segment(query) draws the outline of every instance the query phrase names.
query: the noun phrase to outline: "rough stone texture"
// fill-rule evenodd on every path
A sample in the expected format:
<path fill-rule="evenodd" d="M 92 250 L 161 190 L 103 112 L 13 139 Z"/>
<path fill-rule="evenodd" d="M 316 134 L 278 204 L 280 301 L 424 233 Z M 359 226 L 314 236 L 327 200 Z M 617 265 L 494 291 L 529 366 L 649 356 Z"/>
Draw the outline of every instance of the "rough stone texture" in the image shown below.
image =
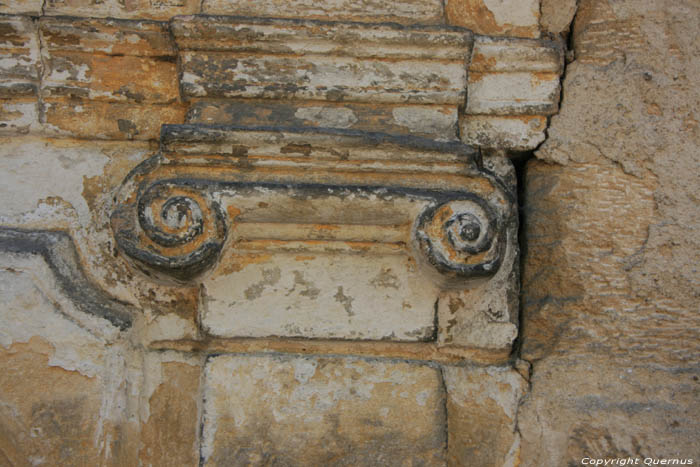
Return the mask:
<path fill-rule="evenodd" d="M 469 97 L 466 108 L 467 114 L 516 115 L 549 114 L 556 113 L 560 90 L 558 74 L 537 74 L 525 72 L 497 73 L 489 73 L 471 72 L 469 76 Z"/>
<path fill-rule="evenodd" d="M 438 0 L 400 0 L 389 2 L 382 0 L 364 0 L 360 1 L 344 0 L 330 0 L 322 2 L 302 0 L 202 0 L 202 14 L 233 15 L 257 17 L 307 18 L 325 20 L 338 20 L 372 22 L 394 22 L 402 24 L 420 23 L 425 24 L 438 24 L 443 22 L 443 11 L 442 2 Z"/>
<path fill-rule="evenodd" d="M 179 105 L 142 104 L 92 101 L 51 100 L 44 102 L 45 114 L 45 126 L 44 130 L 46 134 L 66 137 L 114 140 L 157 140 L 160 134 L 160 129 L 163 124 L 184 122 L 186 107 Z"/>
<path fill-rule="evenodd" d="M 28 94 L 34 94 L 39 76 L 39 45 L 36 33 L 37 28 L 35 22 L 31 18 L 7 16 L 9 17 L 0 17 L 0 53 L 3 58 L 0 64 L 0 97 L 7 97 L 20 96 Z"/>
<path fill-rule="evenodd" d="M 585 456 L 697 459 L 700 405 L 698 395 L 700 340 L 698 245 L 700 180 L 698 174 L 700 137 L 697 112 L 700 101 L 698 47 L 698 2 L 689 1 L 628 1 L 584 0 L 579 3 L 572 40 L 576 60 L 567 67 L 561 113 L 553 118 L 548 138 L 526 170 L 525 202 L 526 209 L 522 357 L 533 361 L 532 389 L 518 417 L 524 465 L 575 465 Z"/>
<path fill-rule="evenodd" d="M 501 116 L 479 115 L 463 115 L 460 122 L 461 137 L 465 142 L 487 148 L 506 148 L 516 151 L 525 151 L 534 149 L 546 139 L 545 131 L 547 127 L 547 116 Z"/>
<path fill-rule="evenodd" d="M 171 61 L 160 61 L 149 58 L 129 56 L 102 56 L 80 53 L 60 52 L 54 51 L 44 63 L 45 69 L 42 84 L 42 94 L 44 98 L 59 97 L 77 97 L 94 100 L 144 102 L 149 103 L 171 103 L 178 99 L 178 85 L 175 64 Z M 130 70 L 124 74 L 123 70 Z"/>
<path fill-rule="evenodd" d="M 556 34 L 568 33 L 575 14 L 577 10 L 578 0 L 541 0 L 541 4 L 540 9 L 541 13 L 540 22 L 543 31 Z"/>
<path fill-rule="evenodd" d="M 448 466 L 515 466 L 519 464 L 520 454 L 520 437 L 516 428 L 517 414 L 520 401 L 527 389 L 527 382 L 518 372 L 509 367 L 474 368 L 456 367 L 445 367 L 443 370 L 447 395 L 448 431 Z"/>
<path fill-rule="evenodd" d="M 447 23 L 455 25 L 465 27 L 479 34 L 537 38 L 540 34 L 539 28 L 540 0 L 446 0 L 446 7 Z"/>
<path fill-rule="evenodd" d="M 39 131 L 41 127 L 39 120 L 39 104 L 36 98 L 29 97 L 25 99 L 0 99 L 0 135 L 8 135 L 25 134 Z"/>
<path fill-rule="evenodd" d="M 341 358 L 316 358 L 245 356 L 220 356 L 209 359 L 205 370 L 204 416 L 201 454 L 205 465 L 254 464 L 309 465 L 388 465 L 400 462 L 405 465 L 445 465 L 445 396 L 439 370 L 430 366 Z"/>
<path fill-rule="evenodd" d="M 40 34 L 45 49 L 49 51 L 63 51 L 101 54 L 119 56 L 159 57 L 174 56 L 175 52 L 167 23 L 147 21 L 126 21 L 109 19 L 79 18 L 54 18 L 45 16 L 40 19 Z"/>
<path fill-rule="evenodd" d="M 148 401 L 142 405 L 140 416 L 143 424 L 141 429 L 139 458 L 141 465 L 152 466 L 163 465 L 194 466 L 199 464 L 199 413 L 200 377 L 202 362 L 200 358 L 183 355 L 172 352 L 150 353 L 146 355 L 144 369 L 144 385 L 141 396 Z"/>

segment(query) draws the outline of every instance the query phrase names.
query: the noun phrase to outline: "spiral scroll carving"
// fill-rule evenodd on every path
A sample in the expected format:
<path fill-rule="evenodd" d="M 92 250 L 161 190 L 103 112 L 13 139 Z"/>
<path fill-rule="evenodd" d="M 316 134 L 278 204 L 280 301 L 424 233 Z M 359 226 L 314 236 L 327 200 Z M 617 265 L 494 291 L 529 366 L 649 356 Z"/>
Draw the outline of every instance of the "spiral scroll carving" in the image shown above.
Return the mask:
<path fill-rule="evenodd" d="M 224 217 L 217 203 L 208 198 L 205 191 L 193 187 L 172 182 L 159 182 L 149 186 L 137 196 L 135 220 L 132 205 L 116 211 L 111 218 L 118 244 L 125 252 L 147 269 L 166 273 L 168 277 L 184 280 L 191 278 L 206 269 L 217 257 L 224 243 L 226 232 Z"/>
<path fill-rule="evenodd" d="M 484 200 L 475 197 L 471 199 L 454 200 L 431 206 L 422 213 L 418 220 L 414 233 L 418 247 L 425 259 L 439 272 L 449 277 L 462 278 L 491 276 L 497 271 L 501 263 L 506 243 L 498 215 Z"/>

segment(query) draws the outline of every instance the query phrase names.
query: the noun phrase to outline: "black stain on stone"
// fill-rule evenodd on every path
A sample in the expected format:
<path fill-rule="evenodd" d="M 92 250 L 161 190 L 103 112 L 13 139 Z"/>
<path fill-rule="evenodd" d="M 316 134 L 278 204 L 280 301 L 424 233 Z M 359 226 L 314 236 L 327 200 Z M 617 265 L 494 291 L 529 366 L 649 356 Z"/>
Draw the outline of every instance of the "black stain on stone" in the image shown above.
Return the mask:
<path fill-rule="evenodd" d="M 339 286 L 336 293 L 334 297 L 336 301 L 342 304 L 348 316 L 354 316 L 355 314 L 352 308 L 352 303 L 354 300 L 354 298 L 344 294 L 342 286 Z"/>
<path fill-rule="evenodd" d="M 61 291 L 67 295 L 81 312 L 108 320 L 112 324 L 122 330 L 130 328 L 132 324 L 132 317 L 125 304 L 111 298 L 94 284 L 88 280 L 82 267 L 79 262 L 77 253 L 72 240 L 66 232 L 58 231 L 30 230 L 15 229 L 0 227 L 0 252 L 19 254 L 28 254 L 42 256 L 52 272 Z"/>

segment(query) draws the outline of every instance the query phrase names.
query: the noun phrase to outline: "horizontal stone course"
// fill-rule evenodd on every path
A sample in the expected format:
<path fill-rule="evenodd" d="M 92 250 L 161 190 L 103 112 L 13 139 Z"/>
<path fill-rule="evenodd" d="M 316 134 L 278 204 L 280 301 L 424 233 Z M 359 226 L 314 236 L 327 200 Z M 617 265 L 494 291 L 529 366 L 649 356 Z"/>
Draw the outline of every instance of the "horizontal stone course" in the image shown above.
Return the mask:
<path fill-rule="evenodd" d="M 106 0 L 99 2 L 92 0 L 45 0 L 44 14 L 48 15 L 65 16 L 106 18 L 135 19 L 167 20 L 177 15 L 183 15 L 199 13 L 201 0 Z"/>
<path fill-rule="evenodd" d="M 44 101 L 45 119 L 43 126 L 43 132 L 50 135 L 61 136 L 68 136 L 87 139 L 126 140 L 157 140 L 163 124 L 183 121 L 186 110 L 184 106 L 178 105 L 137 104 L 128 102 L 104 102 L 85 100 L 76 101 L 72 100 L 55 99 Z"/>
<path fill-rule="evenodd" d="M 88 53 L 102 53 L 108 55 L 124 55 L 146 57 L 174 57 L 176 53 L 167 22 L 147 21 L 136 20 L 132 21 L 109 19 L 85 18 L 56 18 L 45 16 L 40 19 L 40 32 L 43 45 L 47 50 L 54 51 L 58 50 L 65 51 Z"/>
<path fill-rule="evenodd" d="M 44 16 L 36 20 L 20 16 L 6 16 L 4 20 L 5 50 L 10 58 L 0 68 L 0 134 L 39 132 L 54 135 L 107 139 L 156 139 L 160 123 L 188 123 L 348 128 L 428 137 L 440 140 L 454 140 L 460 132 L 462 140 L 472 145 L 520 150 L 533 149 L 543 137 L 543 117 L 556 111 L 563 58 L 557 44 L 540 40 L 473 36 L 470 31 L 437 25 L 403 26 L 393 24 L 347 23 L 293 19 L 210 16 L 178 16 L 167 22 L 142 19 L 74 18 Z M 466 113 L 458 120 L 458 109 L 463 105 Z"/>
<path fill-rule="evenodd" d="M 456 105 L 429 105 L 403 104 L 376 106 L 370 103 L 356 103 L 315 101 L 263 100 L 237 99 L 192 99 L 185 122 L 195 124 L 225 124 L 245 126 L 257 126 L 326 127 L 412 135 L 434 138 L 440 140 L 457 140 L 458 109 Z"/>
<path fill-rule="evenodd" d="M 443 9 L 441 0 L 400 0 L 389 2 L 381 0 L 329 0 L 321 2 L 311 2 L 307 0 L 203 0 L 202 5 L 202 13 L 209 14 L 247 16 L 282 17 L 360 21 L 365 22 L 393 22 L 406 24 L 417 23 L 439 24 L 443 22 Z"/>
<path fill-rule="evenodd" d="M 434 104 L 459 104 L 463 101 L 466 82 L 466 69 L 471 41 L 470 32 L 435 28 L 429 29 L 409 29 L 386 25 L 381 26 L 276 20 L 246 20 L 215 17 L 189 17 L 174 20 L 173 33 L 181 52 L 183 93 L 188 97 L 258 97 L 276 99 L 283 98 L 382 103 L 414 102 Z"/>

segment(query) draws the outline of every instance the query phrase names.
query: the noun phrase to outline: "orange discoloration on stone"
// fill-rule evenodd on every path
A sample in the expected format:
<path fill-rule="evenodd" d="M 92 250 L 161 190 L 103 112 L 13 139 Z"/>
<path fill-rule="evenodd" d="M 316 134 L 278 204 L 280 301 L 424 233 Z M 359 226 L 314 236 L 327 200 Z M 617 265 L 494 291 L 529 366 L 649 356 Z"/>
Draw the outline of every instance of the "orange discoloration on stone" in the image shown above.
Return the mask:
<path fill-rule="evenodd" d="M 197 450 L 199 378 L 200 367 L 186 363 L 173 361 L 161 363 L 162 381 L 148 400 L 150 415 L 149 419 L 142 425 L 140 437 L 141 445 L 139 455 L 140 461 L 145 465 L 196 465 L 199 457 Z"/>
<path fill-rule="evenodd" d="M 297 255 L 299 256 L 295 256 L 295 260 L 301 262 L 314 260 L 316 257 L 314 256 L 306 255 Z"/>
<path fill-rule="evenodd" d="M 153 105 L 129 103 L 102 102 L 79 100 L 46 99 L 46 122 L 50 133 L 58 134 L 80 138 L 115 140 L 155 140 L 159 137 L 161 125 L 168 123 L 183 123 L 186 108 L 180 104 L 162 105 Z"/>
<path fill-rule="evenodd" d="M 48 76 L 44 79 L 43 92 L 47 96 L 80 95 L 82 91 L 93 100 L 122 101 L 130 101 L 138 103 L 174 103 L 179 96 L 177 72 L 175 63 L 146 57 L 122 56 L 111 56 L 74 52 L 54 51 L 48 61 L 50 68 Z M 65 77 L 66 72 L 69 76 Z"/>
<path fill-rule="evenodd" d="M 215 272 L 218 275 L 227 275 L 232 273 L 241 271 L 251 264 L 259 264 L 269 262 L 272 258 L 272 254 L 247 253 L 245 254 L 234 254 L 228 255 Z"/>
<path fill-rule="evenodd" d="M 475 72 L 472 70 L 478 70 L 489 69 L 493 68 L 497 65 L 498 61 L 496 57 L 492 56 L 489 57 L 483 54 L 477 53 L 473 53 L 471 61 L 469 65 L 470 74 Z"/>
<path fill-rule="evenodd" d="M 551 81 L 558 81 L 560 76 L 556 73 L 544 72 L 533 72 L 531 80 L 533 88 L 540 85 L 544 82 Z"/>
<path fill-rule="evenodd" d="M 27 459 L 39 457 L 59 463 L 91 464 L 102 458 L 101 445 L 112 451 L 116 459 L 120 451 L 119 443 L 120 429 L 105 421 L 101 421 L 99 416 L 104 389 L 99 377 L 88 377 L 75 370 L 69 370 L 49 363 L 54 351 L 54 345 L 39 337 L 34 336 L 25 343 L 16 342 L 8 348 L 0 347 L 0 440 L 0 460 L 9 455 L 10 465 L 25 465 Z M 50 391 L 37 391 L 38 386 L 50 388 Z"/>
<path fill-rule="evenodd" d="M 468 83 L 475 83 L 481 81 L 481 80 L 485 75 L 485 73 L 471 71 L 468 76 Z"/>
<path fill-rule="evenodd" d="M 43 16 L 40 20 L 40 31 L 43 43 L 50 50 L 69 50 L 81 52 L 103 53 L 109 55 L 147 56 L 162 57 L 175 55 L 175 48 L 170 36 L 166 23 L 145 22 L 126 22 L 107 19 L 85 18 L 55 18 Z"/>
<path fill-rule="evenodd" d="M 492 35 L 504 35 L 518 37 L 534 38 L 539 37 L 539 28 L 537 23 L 525 26 L 517 25 L 506 22 L 499 23 L 493 11 L 489 9 L 484 0 L 447 0 L 445 7 L 448 24 L 465 27 L 479 34 Z"/>

